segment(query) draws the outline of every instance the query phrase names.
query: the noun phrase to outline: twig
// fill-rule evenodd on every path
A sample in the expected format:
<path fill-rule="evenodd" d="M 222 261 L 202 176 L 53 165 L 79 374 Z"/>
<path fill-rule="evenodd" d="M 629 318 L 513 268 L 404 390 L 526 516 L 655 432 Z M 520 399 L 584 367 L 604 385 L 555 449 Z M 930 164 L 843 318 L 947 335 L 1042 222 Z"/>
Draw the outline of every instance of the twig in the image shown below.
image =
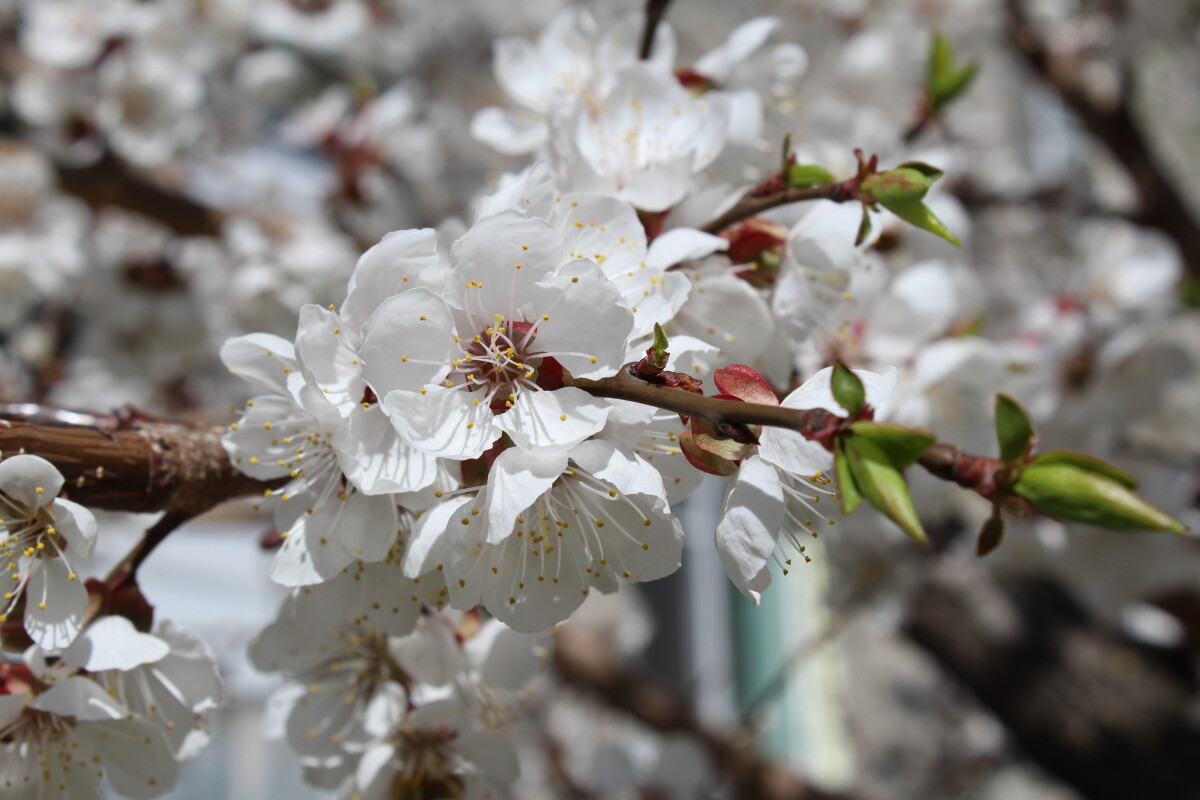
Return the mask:
<path fill-rule="evenodd" d="M 581 389 L 596 397 L 625 400 L 652 406 L 701 420 L 716 430 L 726 430 L 743 426 L 766 426 L 786 428 L 797 432 L 809 439 L 831 447 L 832 435 L 845 419 L 823 408 L 793 409 L 765 404 L 719 399 L 640 380 L 632 374 L 635 364 L 625 366 L 613 376 L 596 380 L 576 378 L 564 372 L 564 385 Z M 996 495 L 1000 476 L 1006 465 L 998 459 L 971 454 L 951 445 L 939 443 L 932 446 L 918 459 L 918 463 L 937 478 L 953 482 L 993 500 Z"/>
<path fill-rule="evenodd" d="M 738 797 L 759 800 L 849 800 L 848 796 L 829 794 L 809 786 L 785 768 L 769 761 L 753 751 L 747 743 L 718 733 L 701 724 L 688 703 L 667 688 L 640 677 L 618 663 L 613 653 L 597 638 L 585 635 L 568 625 L 556 630 L 553 664 L 561 680 L 572 688 L 597 697 L 609 707 L 629 713 L 643 723 L 659 732 L 678 732 L 692 735 L 708 750 L 723 773 L 736 788 Z"/>
<path fill-rule="evenodd" d="M 639 60 L 648 60 L 651 55 L 656 31 L 663 18 L 671 0 L 646 0 L 644 23 L 639 50 Z"/>
<path fill-rule="evenodd" d="M 1086 92 L 1079 70 L 1062 70 L 1034 25 L 1026 17 L 1021 0 L 1009 0 L 1008 4 L 1012 26 L 1011 41 L 1039 77 L 1060 95 L 1062 99 L 1076 114 L 1090 133 L 1105 144 L 1115 157 L 1125 168 L 1136 185 L 1140 200 L 1140 211 L 1131 217 L 1131 221 L 1157 228 L 1173 239 L 1179 245 L 1187 270 L 1200 277 L 1200 226 L 1193 217 L 1184 198 L 1170 181 L 1158 162 L 1135 117 L 1126 92 L 1114 104 L 1101 104 Z M 1127 88 L 1132 84 L 1126 69 L 1122 84 Z"/>
<path fill-rule="evenodd" d="M 732 208 L 698 229 L 708 233 L 716 234 L 736 223 L 776 207 L 796 202 L 821 199 L 836 202 L 844 202 L 853 198 L 842 182 L 801 188 L 787 188 L 768 194 L 757 194 L 752 191 L 743 196 Z"/>
<path fill-rule="evenodd" d="M 811 432 L 816 433 L 836 415 L 824 409 L 799 410 L 761 404 L 718 399 L 640 380 L 631 374 L 632 364 L 624 367 L 613 376 L 596 380 L 575 378 L 564 372 L 564 385 L 581 389 L 596 397 L 627 400 L 697 418 L 718 429 L 730 426 L 753 425 L 765 425 L 788 428 L 801 433 Z"/>

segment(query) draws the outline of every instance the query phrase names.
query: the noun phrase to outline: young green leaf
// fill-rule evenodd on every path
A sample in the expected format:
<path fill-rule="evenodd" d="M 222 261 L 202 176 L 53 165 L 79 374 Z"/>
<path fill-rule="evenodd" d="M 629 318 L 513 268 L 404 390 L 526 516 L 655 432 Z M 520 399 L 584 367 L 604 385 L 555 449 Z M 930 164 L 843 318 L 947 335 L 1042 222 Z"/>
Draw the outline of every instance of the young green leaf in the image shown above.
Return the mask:
<path fill-rule="evenodd" d="M 855 435 L 867 438 L 880 446 L 894 467 L 903 470 L 914 462 L 931 446 L 936 442 L 936 434 L 926 429 L 903 426 L 892 423 L 882 423 L 866 420 L 860 420 L 850 424 L 849 428 Z"/>
<path fill-rule="evenodd" d="M 834 183 L 838 180 L 827 170 L 817 165 L 807 164 L 790 164 L 787 169 L 787 184 L 789 188 L 806 188 L 814 186 Z"/>
<path fill-rule="evenodd" d="M 665 367 L 667 363 L 669 355 L 668 350 L 668 340 L 661 326 L 655 322 L 653 340 L 649 354 L 651 363 L 657 367 Z"/>
<path fill-rule="evenodd" d="M 862 216 L 861 220 L 854 243 L 856 247 L 862 245 L 870 235 L 872 222 L 870 220 L 868 207 L 865 203 L 862 207 Z"/>
<path fill-rule="evenodd" d="M 834 367 L 831 379 L 831 390 L 835 400 L 848 412 L 849 416 L 854 417 L 860 412 L 865 403 L 865 389 L 859 377 L 851 370 L 839 361 Z"/>
<path fill-rule="evenodd" d="M 915 226 L 939 236 L 957 247 L 962 248 L 962 244 L 936 216 L 927 206 L 921 202 L 905 204 L 882 204 L 897 216 Z"/>
<path fill-rule="evenodd" d="M 863 498 L 854 482 L 851 470 L 842 441 L 840 439 L 835 442 L 835 472 L 837 477 L 839 493 L 839 501 L 843 514 L 851 514 L 861 503 Z"/>
<path fill-rule="evenodd" d="M 931 178 L 916 169 L 905 167 L 898 167 L 886 172 L 869 176 L 863 180 L 861 187 L 862 193 L 889 208 L 893 205 L 919 203 L 925 196 L 936 178 Z"/>
<path fill-rule="evenodd" d="M 997 394 L 995 402 L 995 426 L 1001 459 L 1007 463 L 1013 463 L 1024 456 L 1033 440 L 1034 432 L 1027 413 L 1015 400 L 1003 394 Z"/>
<path fill-rule="evenodd" d="M 870 504 L 894 522 L 909 536 L 920 543 L 927 543 L 928 539 L 913 505 L 903 474 L 893 466 L 881 447 L 870 440 L 860 436 L 847 436 L 843 444 L 851 473 L 851 478 L 861 494 Z"/>
<path fill-rule="evenodd" d="M 927 75 L 925 88 L 934 114 L 938 113 L 965 90 L 978 72 L 980 65 L 977 60 L 969 61 L 957 68 L 954 64 L 953 46 L 944 35 L 939 32 L 932 37 Z"/>

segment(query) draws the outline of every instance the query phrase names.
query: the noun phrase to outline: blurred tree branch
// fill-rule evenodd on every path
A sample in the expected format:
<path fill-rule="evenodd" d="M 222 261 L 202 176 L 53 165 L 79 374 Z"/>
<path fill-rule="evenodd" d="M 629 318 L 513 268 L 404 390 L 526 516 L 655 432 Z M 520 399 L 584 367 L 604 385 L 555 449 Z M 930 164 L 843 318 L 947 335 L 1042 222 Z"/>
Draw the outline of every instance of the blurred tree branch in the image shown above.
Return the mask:
<path fill-rule="evenodd" d="M 658 732 L 678 732 L 692 735 L 709 751 L 718 767 L 736 789 L 736 796 L 748 800 L 850 800 L 849 796 L 823 792 L 805 783 L 785 768 L 766 760 L 752 749 L 750 743 L 715 732 L 701 723 L 688 703 L 669 689 L 636 674 L 619 662 L 616 655 L 603 639 L 565 625 L 555 633 L 554 667 L 560 679 L 570 687 L 596 697 L 609 707 L 626 712 Z"/>
<path fill-rule="evenodd" d="M 1200 277 L 1200 227 L 1182 195 L 1172 183 L 1158 161 L 1135 116 L 1131 104 L 1132 77 L 1127 68 L 1122 73 L 1122 93 L 1115 103 L 1104 103 L 1095 98 L 1086 90 L 1080 70 L 1063 64 L 1055 55 L 1025 13 L 1023 0 L 1008 0 L 1011 24 L 1011 41 L 1037 75 L 1061 96 L 1063 101 L 1079 118 L 1088 131 L 1103 143 L 1128 172 L 1138 191 L 1141 206 L 1132 221 L 1159 229 L 1174 240 L 1180 248 L 1187 270 Z"/>
<path fill-rule="evenodd" d="M 1037 762 L 1092 800 L 1184 800 L 1200 796 L 1200 724 L 1186 713 L 1194 688 L 1184 670 L 1174 670 L 1168 660 L 1102 629 L 1054 582 L 1045 578 L 997 579 L 975 565 L 955 560 L 933 569 L 910 603 L 907 634 L 998 717 L 1020 748 Z"/>
<path fill-rule="evenodd" d="M 63 190 L 78 197 L 95 209 L 112 206 L 136 212 L 163 224 L 177 234 L 185 236 L 207 235 L 216 237 L 219 233 L 219 215 L 205 206 L 179 193 L 166 188 L 121 162 L 111 154 L 107 153 L 94 163 L 79 167 L 58 166 L 59 187 Z"/>

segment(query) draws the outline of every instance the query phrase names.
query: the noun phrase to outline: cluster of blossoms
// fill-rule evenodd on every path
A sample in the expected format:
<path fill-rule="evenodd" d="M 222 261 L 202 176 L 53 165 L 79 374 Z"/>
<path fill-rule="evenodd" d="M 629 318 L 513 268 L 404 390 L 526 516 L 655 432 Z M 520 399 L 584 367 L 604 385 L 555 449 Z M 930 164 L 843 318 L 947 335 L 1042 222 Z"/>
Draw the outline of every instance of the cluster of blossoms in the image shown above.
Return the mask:
<path fill-rule="evenodd" d="M 532 716 L 543 714 L 553 628 L 626 584 L 658 580 L 680 568 L 685 536 L 675 509 L 710 474 L 726 479 L 714 548 L 732 584 L 756 605 L 776 576 L 809 559 L 808 547 L 862 496 L 919 539 L 920 523 L 881 486 L 915 460 L 873 449 L 884 419 L 990 453 L 994 391 L 1020 399 L 1035 420 L 1070 430 L 1072 407 L 1096 405 L 1092 419 L 1125 412 L 1098 399 L 1147 350 L 1165 345 L 1152 323 L 1173 309 L 1181 261 L 1172 246 L 1130 223 L 1081 228 L 1071 246 L 1091 254 L 1046 300 L 1028 304 L 1003 279 L 972 273 L 953 245 L 972 239 L 964 207 L 921 159 L 958 165 L 959 151 L 904 135 L 907 110 L 888 105 L 920 82 L 907 62 L 880 95 L 853 90 L 911 28 L 865 27 L 840 56 L 812 66 L 799 44 L 774 42 L 781 19 L 751 19 L 693 62 L 680 61 L 674 29 L 663 21 L 642 52 L 643 13 L 600 19 L 580 8 L 557 13 L 536 41 L 506 37 L 494 43 L 495 77 L 507 98 L 457 125 L 504 155 L 531 157 L 480 195 L 467 220 L 388 232 L 396 220 L 445 215 L 451 162 L 418 90 L 394 79 L 440 37 L 394 21 L 408 13 L 436 28 L 417 3 L 274 0 L 216 3 L 22 2 L 17 48 L 26 63 L 2 98 L 40 146 L 0 145 L 0 278 L 15 287 L 0 304 L 0 329 L 18 332 L 14 353 L 35 363 L 62 349 L 58 328 L 16 331 L 48 305 L 66 307 L 89 258 L 115 278 L 92 293 L 101 332 L 46 397 L 67 397 L 111 379 L 88 372 L 88 349 L 140 334 L 122 369 L 168 399 L 217 336 L 224 367 L 253 388 L 222 439 L 234 467 L 264 485 L 277 539 L 269 578 L 290 591 L 276 619 L 249 647 L 252 663 L 289 681 L 271 702 L 272 729 L 298 754 L 306 781 L 341 798 L 506 797 L 519 773 L 514 739 Z M 49 461 L 24 453 L 0 461 L 0 545 L 12 575 L 1 616 L 6 650 L 23 658 L 0 665 L 0 786 L 16 797 L 94 797 L 101 778 L 126 797 L 157 797 L 173 785 L 179 761 L 199 751 L 221 690 L 212 652 L 194 635 L 111 596 L 126 586 L 82 580 L 97 526 Z M 80 170 L 129 169 L 178 169 L 192 194 L 214 207 L 205 230 L 175 237 L 139 216 L 91 213 L 55 187 Z M 253 161 L 252 134 L 267 125 L 290 147 L 328 157 L 324 205 L 268 175 L 237 199 L 213 175 Z M 655 398 L 655 388 L 778 412 L 812 412 L 813 429 L 717 423 Z M 692 742 L 664 741 L 630 782 L 651 786 L 686 762 L 700 785 L 708 773 Z M 960 503 L 963 518 L 981 523 L 990 509 L 925 486 L 923 501 Z M 604 782 L 580 764 L 621 748 L 604 742 L 573 764 L 580 782 Z M 1121 444 L 1084 431 L 1077 438 L 1106 453 Z M 578 710 L 565 702 L 550 713 L 568 731 Z M 1022 467 L 1031 460 L 1032 431 L 1010 458 Z M 765 202 L 809 189 L 816 203 Z M 185 355 L 163 344 L 183 337 L 197 346 Z M 851 161 L 851 143 L 879 156 Z M 216 378 L 196 393 L 224 396 Z M 650 394 L 616 391 L 632 381 Z M 211 102 L 229 117 L 200 113 Z"/>

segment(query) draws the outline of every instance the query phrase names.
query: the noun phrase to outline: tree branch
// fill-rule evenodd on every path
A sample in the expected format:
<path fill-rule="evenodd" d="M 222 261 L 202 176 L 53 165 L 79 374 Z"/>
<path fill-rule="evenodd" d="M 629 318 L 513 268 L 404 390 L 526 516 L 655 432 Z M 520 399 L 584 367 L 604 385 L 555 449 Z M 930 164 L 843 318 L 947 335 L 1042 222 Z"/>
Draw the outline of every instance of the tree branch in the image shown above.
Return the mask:
<path fill-rule="evenodd" d="M 656 31 L 663 18 L 671 0 L 646 0 L 644 22 L 639 49 L 639 60 L 648 60 L 651 55 Z"/>
<path fill-rule="evenodd" d="M 568 625 L 556 630 L 553 663 L 560 680 L 572 688 L 597 697 L 609 707 L 629 713 L 643 723 L 659 732 L 678 732 L 692 735 L 709 751 L 719 768 L 736 788 L 738 797 L 759 800 L 850 800 L 847 796 L 826 793 L 807 785 L 788 770 L 763 758 L 752 750 L 747 743 L 723 735 L 702 725 L 688 704 L 669 689 L 640 677 L 618 663 L 614 653 L 600 640 L 582 633 Z"/>
<path fill-rule="evenodd" d="M 1187 270 L 1200 277 L 1200 228 L 1182 195 L 1170 181 L 1158 162 L 1135 117 L 1126 93 L 1114 104 L 1101 104 L 1086 92 L 1080 71 L 1063 69 L 1036 28 L 1025 15 L 1022 0 L 1008 0 L 1012 28 L 1011 41 L 1039 77 L 1060 95 L 1065 104 L 1075 112 L 1089 132 L 1106 145 L 1113 155 L 1125 168 L 1136 185 L 1140 200 L 1140 212 L 1131 218 L 1134 222 L 1157 228 L 1174 240 L 1180 248 Z M 1127 73 L 1123 83 L 1127 89 L 1131 83 Z"/>
<path fill-rule="evenodd" d="M 578 388 L 596 397 L 626 400 L 659 408 L 702 420 L 715 429 L 744 425 L 764 425 L 787 428 L 802 433 L 819 431 L 835 415 L 824 409 L 797 410 L 774 406 L 708 397 L 638 379 L 630 372 L 634 365 L 625 366 L 613 376 L 596 380 L 575 378 L 564 372 L 564 385 Z"/>
<path fill-rule="evenodd" d="M 844 183 L 834 183 L 801 188 L 786 188 L 765 194 L 756 189 L 746 193 L 735 205 L 723 214 L 699 227 L 699 230 L 712 234 L 716 234 L 742 220 L 776 207 L 796 202 L 822 199 L 841 203 L 853 198 Z"/>
<path fill-rule="evenodd" d="M 1044 578 L 996 579 L 970 563 L 956 562 L 942 565 L 925 579 L 910 605 L 906 633 L 997 716 L 1024 752 L 1091 800 L 1182 800 L 1200 797 L 1200 725 L 1187 711 L 1195 687 L 1184 669 L 1173 669 L 1166 658 L 1100 629 L 1058 585 Z"/>
<path fill-rule="evenodd" d="M 59 185 L 61 189 L 80 198 L 94 209 L 112 206 L 136 212 L 163 224 L 179 235 L 189 236 L 200 235 L 215 236 L 219 234 L 219 216 L 209 208 L 181 194 L 169 190 L 142 176 L 110 154 L 106 154 L 95 163 L 80 167 L 59 166 L 58 171 Z"/>
<path fill-rule="evenodd" d="M 223 427 L 190 427 L 160 422 L 136 422 L 126 429 L 84 424 L 52 424 L 30 421 L 8 412 L 0 420 L 0 456 L 22 453 L 35 454 L 51 462 L 64 475 L 66 492 L 71 499 L 89 507 L 130 512 L 166 512 L 186 518 L 194 517 L 225 501 L 240 496 L 259 494 L 284 483 L 256 481 L 235 469 L 221 443 Z"/>
<path fill-rule="evenodd" d="M 651 406 L 699 419 L 718 431 L 747 426 L 766 426 L 790 429 L 814 441 L 824 443 L 834 427 L 846 419 L 822 408 L 793 409 L 765 404 L 719 399 L 641 380 L 632 374 L 635 364 L 623 366 L 614 376 L 596 380 L 576 378 L 564 372 L 564 385 L 578 388 L 596 397 L 624 400 Z M 952 445 L 937 442 L 923 453 L 917 463 L 937 478 L 953 482 L 993 500 L 998 489 L 998 477 L 1006 465 L 998 459 L 970 454 Z"/>

